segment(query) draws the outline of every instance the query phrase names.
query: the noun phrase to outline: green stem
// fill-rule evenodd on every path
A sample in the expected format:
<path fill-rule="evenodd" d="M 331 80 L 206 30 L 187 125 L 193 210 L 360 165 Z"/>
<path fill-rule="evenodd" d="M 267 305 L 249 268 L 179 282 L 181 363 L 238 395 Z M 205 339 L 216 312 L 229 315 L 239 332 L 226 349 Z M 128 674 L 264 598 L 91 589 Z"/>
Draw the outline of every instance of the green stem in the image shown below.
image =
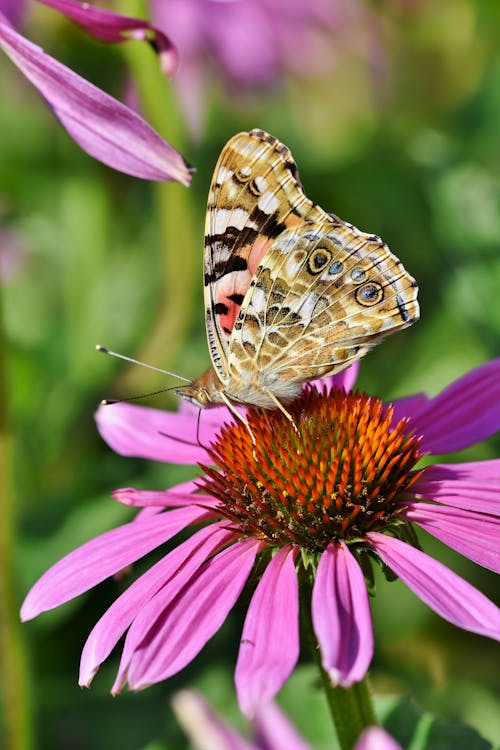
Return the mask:
<path fill-rule="evenodd" d="M 313 655 L 318 667 L 325 695 L 335 728 L 341 750 L 352 750 L 362 731 L 367 727 L 378 723 L 375 713 L 369 688 L 367 677 L 349 688 L 333 687 L 327 673 L 322 666 L 320 650 L 313 630 L 311 614 L 311 598 L 312 586 L 309 582 L 302 579 L 301 584 L 301 612 L 303 628 L 311 646 Z"/>
<path fill-rule="evenodd" d="M 363 730 L 367 727 L 378 723 L 374 713 L 371 697 L 366 678 L 362 681 L 355 684 L 349 688 L 332 687 L 329 678 L 323 668 L 319 664 L 324 691 L 335 726 L 340 746 L 344 750 L 351 750 L 354 746 Z"/>
<path fill-rule="evenodd" d="M 20 623 L 13 588 L 13 555 L 15 531 L 14 514 L 14 497 L 12 471 L 12 458 L 13 450 L 8 409 L 6 341 L 3 328 L 2 305 L 2 286 L 0 282 L 0 506 L 1 510 L 0 527 L 0 684 L 3 695 L 3 727 L 5 735 L 3 747 L 7 750 L 28 750 L 31 744 L 30 727 L 30 704 Z"/>
<path fill-rule="evenodd" d="M 155 183 L 154 190 L 159 243 L 162 251 L 162 287 L 160 303 L 155 322 L 138 355 L 144 361 L 159 365 L 159 356 L 169 366 L 175 352 L 189 328 L 193 313 L 193 300 L 196 296 L 197 283 L 201 285 L 201 259 L 203 231 L 201 214 L 194 216 L 191 203 L 192 197 L 184 185 L 169 183 Z M 172 84 L 160 71 L 157 58 L 145 43 L 129 42 L 122 47 L 140 97 L 143 114 L 149 123 L 178 150 L 186 156 L 187 146 L 186 130 L 178 106 Z M 138 375 L 140 385 L 133 382 L 134 371 L 129 371 L 125 383 L 120 383 L 128 392 L 147 387 L 147 374 L 141 371 Z M 123 11 L 136 17 L 144 14 L 144 3 L 140 0 L 127 0 Z M 153 385 L 155 376 L 151 376 Z"/>

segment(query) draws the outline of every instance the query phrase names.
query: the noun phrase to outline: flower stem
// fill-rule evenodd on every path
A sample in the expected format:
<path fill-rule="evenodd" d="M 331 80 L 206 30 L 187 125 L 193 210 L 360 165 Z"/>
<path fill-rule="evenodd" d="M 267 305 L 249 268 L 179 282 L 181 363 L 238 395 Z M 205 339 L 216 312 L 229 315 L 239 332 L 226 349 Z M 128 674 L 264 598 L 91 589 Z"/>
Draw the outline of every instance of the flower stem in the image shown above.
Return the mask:
<path fill-rule="evenodd" d="M 162 262 L 162 287 L 160 305 L 148 338 L 142 345 L 138 357 L 144 361 L 159 364 L 159 355 L 164 362 L 170 362 L 191 322 L 195 292 L 201 277 L 201 255 L 203 231 L 201 214 L 193 217 L 192 195 L 182 184 L 158 182 L 154 186 L 155 211 Z M 143 115 L 158 132 L 186 157 L 186 131 L 171 82 L 160 71 L 157 59 L 146 44 L 130 42 L 122 47 L 139 96 Z M 142 372 L 138 375 L 139 383 L 133 384 L 134 372 L 130 370 L 121 386 L 131 392 L 148 386 L 146 373 Z M 127 0 L 123 9 L 129 15 L 140 17 L 144 15 L 145 6 L 142 0 Z"/>
<path fill-rule="evenodd" d="M 301 581 L 301 616 L 303 629 L 311 647 L 313 655 L 318 667 L 325 695 L 336 731 L 339 744 L 342 750 L 352 750 L 362 731 L 367 727 L 378 723 L 374 709 L 367 678 L 347 688 L 332 686 L 329 676 L 322 666 L 320 650 L 313 629 L 311 613 L 311 602 L 312 584 L 303 577 Z"/>
<path fill-rule="evenodd" d="M 319 665 L 323 687 L 335 726 L 340 746 L 344 750 L 351 750 L 365 727 L 379 723 L 375 716 L 366 676 L 363 681 L 356 683 L 349 688 L 337 687 L 332 687 L 328 676 L 323 668 Z"/>
<path fill-rule="evenodd" d="M 30 704 L 20 624 L 14 600 L 13 581 L 14 517 L 14 496 L 12 474 L 12 438 L 8 411 L 7 382 L 6 343 L 3 329 L 2 306 L 2 286 L 0 282 L 0 506 L 1 510 L 0 525 L 0 684 L 3 695 L 2 706 L 3 712 L 4 746 L 5 750 L 27 750 L 30 746 Z"/>

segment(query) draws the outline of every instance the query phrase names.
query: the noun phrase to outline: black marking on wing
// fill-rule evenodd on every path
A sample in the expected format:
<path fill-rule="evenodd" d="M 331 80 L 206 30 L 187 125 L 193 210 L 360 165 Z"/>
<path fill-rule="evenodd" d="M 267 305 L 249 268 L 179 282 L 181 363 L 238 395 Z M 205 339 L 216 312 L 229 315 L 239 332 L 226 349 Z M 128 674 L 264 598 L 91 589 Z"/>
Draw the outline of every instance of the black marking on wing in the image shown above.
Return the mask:
<path fill-rule="evenodd" d="M 213 330 L 210 325 L 207 325 L 207 336 L 210 350 L 213 361 L 214 367 L 218 370 L 225 370 L 224 365 L 222 360 L 218 352 L 216 344 L 216 340 L 214 335 Z M 210 320 L 212 317 L 212 311 L 208 308 L 205 312 L 207 320 L 211 321 Z"/>
<path fill-rule="evenodd" d="M 210 273 L 205 274 L 204 280 L 205 286 L 213 283 L 224 276 L 234 271 L 243 271 L 247 270 L 248 264 L 246 259 L 238 255 L 234 255 L 227 259 L 216 264 Z"/>
<path fill-rule="evenodd" d="M 234 302 L 236 305 L 241 306 L 242 303 L 244 298 L 244 295 L 240 293 L 234 293 L 230 295 L 228 295 L 228 299 Z"/>
<path fill-rule="evenodd" d="M 209 247 L 213 245 L 221 244 L 228 247 L 232 247 L 237 241 L 243 245 L 248 244 L 252 244 L 258 235 L 258 231 L 251 227 L 246 227 L 242 230 L 230 225 L 229 224 L 224 232 L 219 234 L 207 235 L 205 238 L 205 246 Z"/>
<path fill-rule="evenodd" d="M 221 302 L 217 302 L 213 307 L 214 313 L 217 315 L 222 315 L 226 314 L 230 311 L 229 310 L 228 306 Z"/>
<path fill-rule="evenodd" d="M 396 301 L 399 312 L 404 322 L 410 322 L 410 315 L 405 305 L 404 299 L 399 293 L 396 297 Z"/>
<path fill-rule="evenodd" d="M 277 219 L 277 212 L 269 214 L 255 206 L 250 215 L 251 220 L 260 226 L 262 226 L 262 234 L 270 238 L 275 238 L 286 229 L 286 225 Z"/>

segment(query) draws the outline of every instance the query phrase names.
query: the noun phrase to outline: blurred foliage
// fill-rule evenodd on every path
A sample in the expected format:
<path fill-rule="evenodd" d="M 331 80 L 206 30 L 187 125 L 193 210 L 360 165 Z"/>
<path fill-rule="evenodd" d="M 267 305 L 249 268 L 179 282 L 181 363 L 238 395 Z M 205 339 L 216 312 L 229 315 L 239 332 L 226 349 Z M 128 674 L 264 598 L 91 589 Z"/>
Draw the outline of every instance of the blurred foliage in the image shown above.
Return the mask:
<path fill-rule="evenodd" d="M 18 526 L 16 549 L 16 607 L 36 578 L 60 556 L 88 538 L 130 518 L 130 511 L 114 503 L 108 493 L 117 486 L 163 488 L 190 475 L 188 470 L 115 456 L 97 436 L 92 414 L 100 398 L 137 395 L 172 383 L 137 367 L 131 378 L 125 365 L 94 353 L 98 342 L 129 355 L 146 352 L 150 362 L 193 378 L 208 365 L 203 318 L 201 267 L 203 220 L 209 179 L 220 148 L 234 132 L 258 126 L 273 133 L 293 149 L 307 194 L 322 206 L 386 240 L 419 282 L 422 318 L 418 325 L 389 339 L 363 362 L 360 386 L 385 398 L 423 390 L 432 394 L 469 369 L 500 354 L 500 177 L 500 57 L 498 43 L 500 4 L 478 0 L 388 1 L 372 5 L 381 64 L 375 68 L 354 53 L 357 41 L 331 37 L 339 59 L 328 77 L 294 76 L 269 93 L 256 93 L 236 103 L 223 97 L 216 83 L 211 93 L 207 128 L 198 142 L 174 143 L 197 169 L 191 190 L 175 185 L 153 186 L 113 172 L 81 153 L 34 92 L 5 58 L 0 61 L 0 229 L 18 235 L 22 252 L 2 285 L 5 334 L 8 341 L 8 400 L 13 436 L 15 504 Z M 238 610 L 190 667 L 169 681 L 136 695 L 108 696 L 118 657 L 103 666 L 90 691 L 77 688 L 78 657 L 88 631 L 127 582 L 111 580 L 74 602 L 23 626 L 34 710 L 33 745 L 41 750 L 181 748 L 185 743 L 167 704 L 171 691 L 194 683 L 232 720 L 238 721 L 231 682 L 243 612 Z M 377 644 L 371 680 L 378 693 L 411 695 L 423 711 L 470 723 L 490 742 L 500 742 L 499 672 L 493 671 L 494 643 L 459 631 L 438 618 L 400 584 L 379 582 L 373 606 Z M 94 43 L 58 17 L 38 7 L 25 31 L 73 68 L 118 96 L 124 84 L 126 51 Z M 493 598 L 495 578 L 426 536 L 424 547 Z M 164 306 L 166 254 L 174 283 L 183 290 L 185 252 L 199 258 L 200 271 L 194 294 L 181 295 L 175 306 Z M 312 678 L 294 694 L 293 681 L 283 690 L 283 703 L 299 726 L 302 701 L 322 702 Z M 169 214 L 169 247 L 161 247 L 162 232 L 157 212 L 159 189 L 164 203 L 176 191 L 185 191 L 177 209 Z M 476 459 L 498 456 L 499 440 L 493 439 L 460 455 Z M 311 738 L 324 748 L 331 729 L 324 718 L 310 724 Z M 173 112 L 163 135 L 182 132 L 182 123 L 164 85 Z M 144 401 L 158 408 L 174 408 L 174 398 L 167 394 Z M 184 336 L 162 341 L 152 330 L 181 331 Z M 181 242 L 187 222 L 195 244 L 187 250 Z M 166 317 L 175 314 L 182 325 L 177 330 Z M 487 746 L 471 740 L 467 748 Z"/>

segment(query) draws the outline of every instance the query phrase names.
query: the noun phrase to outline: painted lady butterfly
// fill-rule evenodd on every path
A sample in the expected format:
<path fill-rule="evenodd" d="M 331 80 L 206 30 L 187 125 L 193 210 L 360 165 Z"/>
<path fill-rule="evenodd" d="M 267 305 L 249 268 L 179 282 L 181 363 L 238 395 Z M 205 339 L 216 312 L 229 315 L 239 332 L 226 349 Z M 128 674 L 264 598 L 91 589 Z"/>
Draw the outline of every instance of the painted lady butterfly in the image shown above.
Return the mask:
<path fill-rule="evenodd" d="M 298 396 L 304 382 L 339 372 L 354 362 L 385 336 L 413 324 L 419 317 L 416 283 L 379 237 L 361 231 L 310 201 L 303 192 L 296 166 L 289 149 L 272 136 L 258 129 L 235 135 L 225 146 L 216 165 L 209 193 L 206 226 L 204 265 L 206 328 L 213 368 L 189 385 L 178 389 L 179 395 L 200 406 L 244 404 L 265 408 L 282 408 Z"/>

